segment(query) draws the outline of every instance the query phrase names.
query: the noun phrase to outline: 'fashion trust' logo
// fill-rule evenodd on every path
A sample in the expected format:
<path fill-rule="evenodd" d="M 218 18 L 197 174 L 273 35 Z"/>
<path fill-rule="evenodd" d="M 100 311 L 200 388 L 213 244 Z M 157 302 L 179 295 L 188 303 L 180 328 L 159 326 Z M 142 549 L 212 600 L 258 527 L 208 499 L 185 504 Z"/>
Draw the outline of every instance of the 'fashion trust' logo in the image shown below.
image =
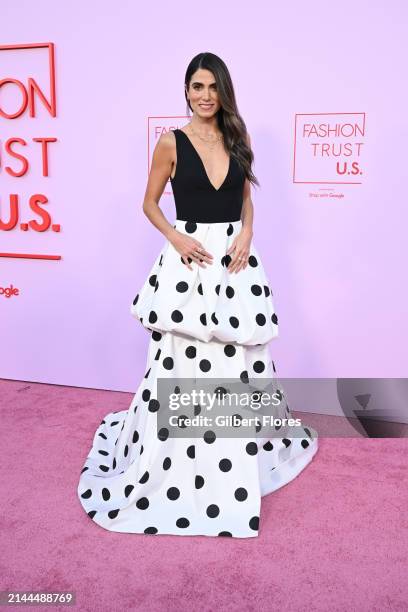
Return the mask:
<path fill-rule="evenodd" d="M 56 99 L 54 48 L 53 43 L 30 43 L 32 44 L 0 45 L 0 126 L 5 135 L 1 143 L 0 170 L 2 176 L 0 196 L 1 207 L 0 216 L 0 231 L 2 246 L 0 258 L 48 260 L 61 260 L 61 255 L 38 252 L 21 252 L 17 245 L 25 244 L 30 245 L 39 243 L 30 240 L 33 236 L 51 232 L 60 233 L 61 225 L 55 221 L 49 206 L 52 202 L 48 196 L 46 179 L 50 177 L 49 164 L 58 139 L 54 136 L 32 135 L 34 129 L 42 131 L 54 123 L 47 123 L 48 119 L 54 120 L 57 116 Z M 36 158 L 40 158 L 40 164 L 36 163 Z"/>
<path fill-rule="evenodd" d="M 309 114 L 295 114 L 294 153 L 293 182 L 298 183 L 329 184 L 361 184 L 362 180 L 364 163 L 364 149 L 366 129 L 365 120 L 365 113 L 309 113 Z"/>

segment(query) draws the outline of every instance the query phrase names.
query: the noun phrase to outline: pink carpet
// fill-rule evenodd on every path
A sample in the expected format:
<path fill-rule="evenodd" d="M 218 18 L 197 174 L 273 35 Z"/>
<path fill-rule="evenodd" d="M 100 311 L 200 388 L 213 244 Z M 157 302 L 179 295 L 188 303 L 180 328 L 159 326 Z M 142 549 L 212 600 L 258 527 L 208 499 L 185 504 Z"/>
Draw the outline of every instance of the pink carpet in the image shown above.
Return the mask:
<path fill-rule="evenodd" d="M 237 539 L 115 533 L 102 529 L 87 517 L 77 499 L 77 483 L 94 431 L 105 413 L 128 408 L 132 394 L 4 380 L 0 382 L 2 450 L 1 471 L 2 493 L 0 590 L 75 591 L 77 609 L 82 611 L 151 610 L 225 610 L 344 611 L 406 611 L 408 607 L 407 555 L 408 549 L 407 509 L 408 505 L 407 439 L 319 438 L 320 448 L 313 461 L 300 476 L 283 488 L 262 499 L 259 537 L 246 540 Z M 308 422 L 319 431 L 319 416 L 307 414 Z M 51 606 L 47 609 L 68 609 L 62 606 Z"/>

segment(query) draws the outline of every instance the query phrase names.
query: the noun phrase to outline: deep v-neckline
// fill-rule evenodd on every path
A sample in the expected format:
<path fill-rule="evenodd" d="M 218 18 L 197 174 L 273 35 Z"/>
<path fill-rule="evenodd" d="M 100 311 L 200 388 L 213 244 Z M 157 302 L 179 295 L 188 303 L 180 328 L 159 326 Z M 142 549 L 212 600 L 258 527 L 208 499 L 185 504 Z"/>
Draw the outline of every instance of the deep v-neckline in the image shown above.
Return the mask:
<path fill-rule="evenodd" d="M 217 189 L 210 180 L 203 161 L 200 155 L 187 134 L 183 130 L 179 129 L 178 131 L 182 133 L 185 137 L 191 146 L 195 153 L 200 163 L 206 179 L 207 181 L 214 191 L 219 192 L 222 188 L 226 182 L 229 176 L 231 167 L 231 153 L 229 156 L 229 160 L 227 173 L 223 181 Z"/>

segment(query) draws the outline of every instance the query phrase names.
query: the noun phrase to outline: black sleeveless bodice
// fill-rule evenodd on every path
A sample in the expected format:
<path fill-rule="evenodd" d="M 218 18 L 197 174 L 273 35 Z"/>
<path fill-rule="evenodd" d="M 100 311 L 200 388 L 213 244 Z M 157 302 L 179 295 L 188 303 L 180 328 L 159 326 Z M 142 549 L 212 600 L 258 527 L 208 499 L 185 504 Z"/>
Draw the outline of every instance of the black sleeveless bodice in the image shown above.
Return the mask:
<path fill-rule="evenodd" d="M 235 158 L 230 155 L 229 168 L 225 179 L 219 189 L 215 188 L 210 181 L 201 158 L 188 136 L 181 129 L 174 129 L 176 141 L 177 160 L 175 177 L 170 179 L 175 201 L 177 219 L 201 223 L 231 222 L 240 220 L 243 200 L 243 191 L 245 180 L 245 173 Z"/>

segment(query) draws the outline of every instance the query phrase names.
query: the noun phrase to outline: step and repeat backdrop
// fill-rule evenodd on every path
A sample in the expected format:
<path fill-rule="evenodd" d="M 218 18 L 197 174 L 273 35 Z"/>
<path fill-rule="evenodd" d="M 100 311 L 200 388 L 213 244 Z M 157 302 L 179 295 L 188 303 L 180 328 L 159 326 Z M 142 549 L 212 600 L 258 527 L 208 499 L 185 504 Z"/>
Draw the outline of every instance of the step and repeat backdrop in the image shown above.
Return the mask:
<path fill-rule="evenodd" d="M 130 313 L 130 306 L 165 240 L 143 214 L 142 207 L 152 152 L 161 133 L 189 123 L 183 91 L 185 69 L 195 54 L 208 50 L 220 56 L 230 68 L 239 109 L 250 133 L 260 188 L 251 188 L 255 212 L 254 241 L 269 277 L 280 325 L 279 335 L 269 346 L 281 377 L 407 377 L 407 291 L 405 286 L 407 254 L 406 158 L 407 112 L 405 5 L 401 3 L 344 2 L 340 11 L 323 2 L 289 4 L 262 2 L 235 4 L 208 2 L 192 17 L 190 4 L 181 2 L 159 5 L 109 1 L 57 3 L 45 0 L 36 3 L 3 1 L 0 6 L 0 225 L 0 374 L 2 378 L 134 392 L 144 374 L 149 335 Z M 170 181 L 159 203 L 169 221 L 176 219 Z"/>

